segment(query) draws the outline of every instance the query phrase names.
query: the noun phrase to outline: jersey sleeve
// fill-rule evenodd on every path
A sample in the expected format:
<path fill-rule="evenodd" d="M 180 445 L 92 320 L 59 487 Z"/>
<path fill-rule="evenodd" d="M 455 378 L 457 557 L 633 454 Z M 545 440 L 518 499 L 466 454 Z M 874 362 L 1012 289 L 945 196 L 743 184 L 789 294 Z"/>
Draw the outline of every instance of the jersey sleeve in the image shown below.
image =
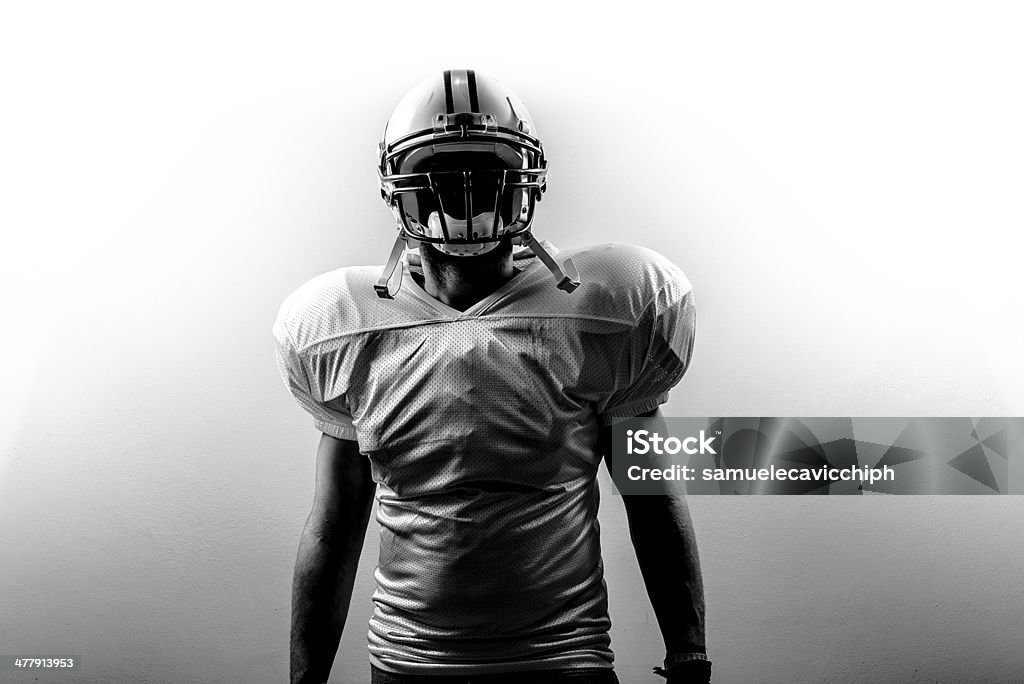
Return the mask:
<path fill-rule="evenodd" d="M 669 392 L 681 379 L 689 366 L 695 337 L 696 312 L 692 289 L 684 275 L 678 271 L 658 292 L 642 312 L 631 333 L 618 369 L 614 390 L 599 411 L 603 424 L 610 424 L 614 418 L 630 417 L 651 411 L 667 401 Z"/>
<path fill-rule="evenodd" d="M 276 351 L 278 367 L 287 389 L 301 407 L 313 417 L 315 429 L 338 439 L 357 441 L 357 434 L 350 413 L 335 406 L 328 407 L 313 396 L 305 367 L 299 354 L 296 350 L 283 318 L 279 317 L 274 326 L 274 334 L 277 344 Z"/>

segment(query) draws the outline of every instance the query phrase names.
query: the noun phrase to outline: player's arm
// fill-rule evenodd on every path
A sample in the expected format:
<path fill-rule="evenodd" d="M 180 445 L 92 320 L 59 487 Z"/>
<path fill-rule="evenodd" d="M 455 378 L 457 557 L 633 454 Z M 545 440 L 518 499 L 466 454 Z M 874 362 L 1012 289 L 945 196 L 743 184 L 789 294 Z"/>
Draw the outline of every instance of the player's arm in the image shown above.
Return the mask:
<path fill-rule="evenodd" d="M 677 496 L 657 495 L 622 495 L 631 537 L 640 570 L 665 643 L 667 659 L 694 657 L 686 654 L 706 654 L 704 593 L 696 540 L 686 500 L 681 494 Z M 710 663 L 702 660 L 689 660 L 668 669 L 669 684 L 685 684 L 710 681 Z M 612 472 L 611 426 L 601 428 L 600 447 L 610 473 Z M 661 419 L 660 411 L 656 409 L 644 415 Z"/>
<path fill-rule="evenodd" d="M 290 667 L 292 684 L 322 683 L 327 681 L 339 644 L 348 609 L 373 498 L 374 488 L 368 460 L 358 452 L 358 442 L 338 439 L 325 434 L 321 437 L 317 454 L 315 495 L 312 509 L 301 536 L 293 581 Z"/>

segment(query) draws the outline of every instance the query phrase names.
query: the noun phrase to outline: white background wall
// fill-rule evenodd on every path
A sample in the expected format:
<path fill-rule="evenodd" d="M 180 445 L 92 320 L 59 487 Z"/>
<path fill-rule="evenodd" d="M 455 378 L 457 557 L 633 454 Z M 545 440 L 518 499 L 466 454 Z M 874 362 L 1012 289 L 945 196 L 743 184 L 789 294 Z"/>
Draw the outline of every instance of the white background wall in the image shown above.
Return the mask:
<path fill-rule="evenodd" d="M 696 286 L 701 319 L 694 365 L 664 411 L 669 415 L 1024 415 L 1024 326 L 1020 315 L 1024 169 L 1021 10 L 1012 2 L 788 2 L 626 3 L 616 7 L 561 3 L 279 3 L 23 3 L 0 10 L 0 179 L 3 378 L 0 391 L 0 652 L 80 653 L 85 667 L 54 682 L 285 682 L 290 582 L 298 537 L 311 501 L 316 434 L 276 375 L 270 327 L 280 300 L 306 278 L 341 265 L 383 262 L 394 231 L 375 187 L 375 145 L 392 105 L 409 86 L 434 69 L 471 65 L 517 89 L 536 117 L 551 160 L 550 190 L 539 210 L 537 233 L 564 247 L 613 240 L 651 245 L 684 267 Z M 1021 497 L 705 498 L 691 499 L 706 577 L 711 651 L 717 682 L 1019 682 L 1024 675 L 1024 508 Z M 624 683 L 646 682 L 663 652 L 625 531 L 621 505 L 608 493 L 602 517 L 619 671 Z M 373 523 L 333 681 L 362 681 L 376 531 Z"/>

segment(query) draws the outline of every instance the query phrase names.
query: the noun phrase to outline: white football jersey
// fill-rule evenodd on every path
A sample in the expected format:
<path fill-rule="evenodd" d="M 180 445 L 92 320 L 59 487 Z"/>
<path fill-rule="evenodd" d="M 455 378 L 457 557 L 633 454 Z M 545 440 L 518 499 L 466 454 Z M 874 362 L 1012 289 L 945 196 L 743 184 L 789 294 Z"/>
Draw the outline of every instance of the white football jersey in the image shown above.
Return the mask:
<path fill-rule="evenodd" d="M 516 253 L 517 274 L 492 294 L 463 312 L 432 299 L 408 273 L 393 301 L 379 299 L 372 290 L 381 267 L 345 267 L 314 278 L 284 301 L 274 328 L 281 371 L 292 395 L 313 416 L 316 429 L 340 439 L 357 440 L 376 480 L 381 540 L 369 640 L 370 660 L 379 668 L 405 674 L 475 673 L 569 667 L 611 667 L 607 603 L 599 541 L 597 472 L 602 458 L 595 450 L 599 424 L 652 410 L 665 401 L 688 367 L 694 339 L 695 309 L 690 283 L 676 266 L 648 248 L 610 244 L 560 253 L 576 263 L 583 282 L 572 294 L 557 289 L 546 267 L 528 251 Z"/>

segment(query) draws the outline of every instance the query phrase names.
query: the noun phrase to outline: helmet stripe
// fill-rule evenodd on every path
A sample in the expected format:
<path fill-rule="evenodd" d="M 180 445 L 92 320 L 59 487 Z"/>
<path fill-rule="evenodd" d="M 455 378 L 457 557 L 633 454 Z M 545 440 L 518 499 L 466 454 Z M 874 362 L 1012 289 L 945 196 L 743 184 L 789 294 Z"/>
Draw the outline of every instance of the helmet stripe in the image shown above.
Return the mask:
<path fill-rule="evenodd" d="M 454 112 L 459 113 L 463 113 L 471 110 L 469 106 L 470 102 L 467 72 L 466 70 L 456 70 L 453 72 L 452 87 L 454 106 Z"/>
<path fill-rule="evenodd" d="M 479 112 L 479 105 L 478 96 L 475 73 L 473 70 L 468 70 L 467 73 L 468 86 L 470 103 L 470 111 L 474 113 Z"/>
<path fill-rule="evenodd" d="M 444 73 L 444 83 L 445 95 L 446 113 L 454 113 L 454 102 L 452 86 L 451 71 L 447 69 Z"/>

